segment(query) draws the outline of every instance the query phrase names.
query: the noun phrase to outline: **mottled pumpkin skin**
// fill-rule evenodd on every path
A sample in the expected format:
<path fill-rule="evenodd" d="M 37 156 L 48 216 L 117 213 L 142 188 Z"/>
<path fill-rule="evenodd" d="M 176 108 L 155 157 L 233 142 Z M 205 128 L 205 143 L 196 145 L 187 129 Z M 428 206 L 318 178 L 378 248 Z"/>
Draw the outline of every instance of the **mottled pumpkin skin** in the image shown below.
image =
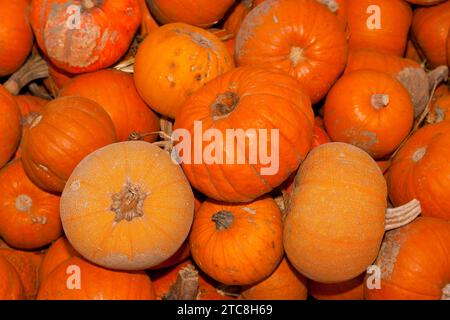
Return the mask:
<path fill-rule="evenodd" d="M 315 0 L 266 0 L 250 12 L 245 19 L 237 35 L 235 57 L 239 66 L 256 66 L 270 68 L 275 67 L 297 78 L 304 86 L 313 103 L 317 102 L 324 97 L 337 78 L 344 69 L 347 57 L 347 44 L 344 31 L 338 20 L 332 12 Z M 317 23 L 310 23 L 313 19 Z"/>
<path fill-rule="evenodd" d="M 13 266 L 7 261 L 4 257 L 0 256 L 0 277 L 2 280 L 0 283 L 0 300 L 21 300 L 23 297 L 23 289 L 20 278 Z"/>
<path fill-rule="evenodd" d="M 364 286 L 365 272 L 359 276 L 353 279 L 343 282 L 332 284 L 326 284 L 313 281 L 309 281 L 308 285 L 310 290 L 310 294 L 317 300 L 364 300 Z"/>
<path fill-rule="evenodd" d="M 182 23 L 172 23 L 159 28 L 151 33 L 143 42 L 139 48 L 134 67 L 134 76 L 137 89 L 142 97 L 154 110 L 168 117 L 176 118 L 182 105 L 187 98 L 214 78 L 234 68 L 234 62 L 225 45 L 213 34 L 205 30 Z"/>
<path fill-rule="evenodd" d="M 22 127 L 21 122 L 21 114 L 17 103 L 12 95 L 0 84 L 0 130 L 1 134 L 0 155 L 0 168 L 4 166 L 11 158 L 18 147 L 21 135 L 21 131 Z"/>
<path fill-rule="evenodd" d="M 395 157 L 388 173 L 389 195 L 394 205 L 397 206 L 402 205 L 414 199 L 418 199 L 421 203 L 422 215 L 450 220 L 450 164 L 448 160 L 448 151 L 450 148 L 450 121 L 444 121 L 440 123 L 426 126 L 415 133 L 406 143 Z"/>
<path fill-rule="evenodd" d="M 449 121 L 450 119 L 450 94 L 439 97 L 438 96 L 437 98 L 435 94 L 435 99 L 434 98 L 430 108 L 430 112 L 427 117 L 427 122 L 432 123 L 438 123 L 444 121 Z"/>
<path fill-rule="evenodd" d="M 96 71 L 110 66 L 119 60 L 121 56 L 125 54 L 141 21 L 141 14 L 139 5 L 136 0 L 127 0 L 105 1 L 98 0 L 86 1 L 64 0 L 32 0 L 31 5 L 30 21 L 39 47 L 55 66 L 69 73 L 79 73 Z M 76 25 L 74 18 L 76 10 L 72 11 L 68 10 L 69 6 L 78 6 L 80 14 L 80 26 Z"/>
<path fill-rule="evenodd" d="M 381 284 L 379 289 L 369 289 L 365 285 L 365 295 L 368 300 L 435 300 L 444 299 L 444 288 L 446 288 L 446 299 L 450 298 L 450 262 L 448 258 L 450 250 L 450 223 L 440 219 L 425 217 L 420 217 L 413 222 L 406 226 L 387 233 L 375 264 L 381 269 Z"/>
<path fill-rule="evenodd" d="M 359 276 L 375 260 L 384 234 L 384 223 L 387 204 L 387 190 L 386 183 L 378 166 L 370 156 L 359 148 L 343 143 L 329 143 L 313 149 L 303 164 L 296 178 L 284 227 L 284 247 L 289 260 L 297 270 L 310 279 L 324 283 L 334 283 L 346 281 Z"/>
<path fill-rule="evenodd" d="M 43 282 L 40 287 L 37 300 L 155 300 L 154 288 L 150 279 L 143 271 L 136 272 L 116 271 L 102 268 L 90 263 L 83 259 L 78 257 L 72 257 L 61 264 L 53 270 Z M 69 286 L 77 283 L 74 279 L 79 276 L 80 285 L 79 289 Z"/>

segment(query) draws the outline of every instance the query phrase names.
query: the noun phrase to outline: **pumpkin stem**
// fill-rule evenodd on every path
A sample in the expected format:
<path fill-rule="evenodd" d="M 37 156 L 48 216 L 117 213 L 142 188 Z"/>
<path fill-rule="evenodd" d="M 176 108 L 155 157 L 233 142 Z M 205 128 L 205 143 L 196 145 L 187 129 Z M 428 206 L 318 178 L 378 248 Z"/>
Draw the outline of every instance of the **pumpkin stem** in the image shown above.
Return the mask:
<path fill-rule="evenodd" d="M 41 58 L 38 54 L 33 53 L 26 63 L 16 72 L 4 83 L 4 87 L 13 95 L 17 95 L 22 89 L 24 87 L 31 82 L 38 79 L 45 78 L 49 77 L 48 68 L 47 62 Z"/>
<path fill-rule="evenodd" d="M 168 293 L 164 296 L 163 300 L 196 300 L 197 298 L 199 286 L 199 279 L 198 272 L 193 265 L 189 265 L 181 270 L 180 270 L 175 283 L 170 289 Z"/>
<path fill-rule="evenodd" d="M 439 85 L 440 83 L 444 82 L 448 79 L 449 75 L 449 69 L 446 65 L 442 65 L 427 73 L 429 74 L 427 74 L 429 81 L 429 89 L 431 89 L 434 85 L 435 84 Z"/>
<path fill-rule="evenodd" d="M 415 220 L 421 213 L 421 206 L 418 200 L 415 199 L 400 207 L 396 208 L 391 208 L 387 209 L 385 220 L 385 230 L 388 231 L 399 228 L 405 226 Z"/>
<path fill-rule="evenodd" d="M 235 218 L 232 212 L 224 210 L 222 210 L 213 215 L 212 220 L 216 225 L 216 230 L 222 231 L 225 230 L 229 229 L 233 223 Z"/>
<path fill-rule="evenodd" d="M 296 67 L 300 61 L 302 61 L 304 58 L 304 49 L 299 47 L 292 47 L 289 55 L 289 59 L 291 60 L 293 68 L 294 67 Z"/>
<path fill-rule="evenodd" d="M 444 287 L 442 291 L 443 293 L 441 300 L 450 300 L 450 283 L 448 284 Z"/>
<path fill-rule="evenodd" d="M 429 80 L 426 72 L 421 68 L 417 68 L 407 67 L 398 73 L 396 77 L 402 84 L 407 90 L 410 95 L 413 104 L 414 110 L 414 119 L 421 115 L 427 104 L 429 99 Z"/>
<path fill-rule="evenodd" d="M 142 191 L 141 186 L 133 184 L 129 181 L 127 181 L 122 190 L 118 193 L 112 195 L 112 202 L 110 210 L 116 213 L 115 222 L 121 222 L 122 220 L 131 221 L 135 218 L 144 216 L 143 206 L 144 202 L 148 195 L 147 193 Z"/>
<path fill-rule="evenodd" d="M 334 13 L 339 9 L 339 4 L 335 1 L 337 0 L 316 0 L 320 3 L 328 7 L 329 10 Z"/>
<path fill-rule="evenodd" d="M 33 204 L 33 200 L 27 195 L 21 194 L 23 195 L 19 195 L 16 199 L 15 204 L 16 209 L 21 212 L 29 212 L 31 209 Z"/>
<path fill-rule="evenodd" d="M 371 103 L 374 108 L 378 110 L 383 109 L 381 108 L 387 107 L 390 101 L 390 99 L 389 95 L 385 94 L 373 94 L 371 98 Z"/>
<path fill-rule="evenodd" d="M 229 114 L 234 111 L 237 106 L 239 102 L 239 98 L 237 94 L 233 92 L 224 92 L 226 93 L 219 94 L 216 99 L 213 103 L 211 107 L 213 121 L 228 117 Z"/>
<path fill-rule="evenodd" d="M 81 3 L 83 8 L 87 10 L 91 9 L 97 6 L 98 4 L 98 0 L 82 0 L 82 2 Z"/>

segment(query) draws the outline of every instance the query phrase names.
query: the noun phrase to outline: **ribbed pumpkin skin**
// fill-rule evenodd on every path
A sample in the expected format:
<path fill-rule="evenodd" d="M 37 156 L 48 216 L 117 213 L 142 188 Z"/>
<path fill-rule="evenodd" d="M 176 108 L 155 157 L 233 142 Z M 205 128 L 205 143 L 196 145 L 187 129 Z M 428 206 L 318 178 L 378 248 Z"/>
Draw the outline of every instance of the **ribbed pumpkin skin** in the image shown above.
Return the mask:
<path fill-rule="evenodd" d="M 415 133 L 407 142 L 393 160 L 388 176 L 389 194 L 392 201 L 395 206 L 400 206 L 414 199 L 418 199 L 421 203 L 422 215 L 450 220 L 450 164 L 448 160 L 448 150 L 450 150 L 450 121 L 444 121 L 440 123 L 426 126 Z"/>
<path fill-rule="evenodd" d="M 443 290 L 447 285 L 447 300 L 450 295 L 450 262 L 449 258 L 450 248 L 450 223 L 440 219 L 425 217 L 421 217 L 405 227 L 388 232 L 382 245 L 380 253 L 375 263 L 381 270 L 381 289 L 371 289 L 365 288 L 365 295 L 367 300 L 438 300 L 444 297 Z"/>
<path fill-rule="evenodd" d="M 384 223 L 387 204 L 387 187 L 381 171 L 373 159 L 359 148 L 344 143 L 330 143 L 315 148 L 302 165 L 296 178 L 284 229 L 284 246 L 289 260 L 297 270 L 310 279 L 324 283 L 333 283 L 342 282 L 357 277 L 375 260 L 384 234 Z"/>
<path fill-rule="evenodd" d="M 275 67 L 284 71 L 297 78 L 305 87 L 313 103 L 317 102 L 326 95 L 329 89 L 345 66 L 347 55 L 347 44 L 343 28 L 332 12 L 315 0 L 266 0 L 250 12 L 244 20 L 237 36 L 235 56 L 239 66 Z M 313 19 L 316 23 L 310 23 Z"/>
<path fill-rule="evenodd" d="M 64 86 L 60 93 L 60 96 L 78 96 L 90 99 L 102 106 L 112 119 L 116 129 L 118 141 L 127 141 L 132 132 L 147 133 L 155 132 L 160 130 L 159 119 L 155 113 L 146 105 L 137 92 L 134 82 L 133 76 L 124 72 L 115 70 L 101 70 L 101 71 L 80 75 L 75 78 Z M 155 141 L 158 135 L 150 135 L 148 141 L 150 142 Z"/>
<path fill-rule="evenodd" d="M 1 134 L 0 155 L 0 168 L 6 164 L 13 155 L 17 148 L 20 140 L 22 127 L 21 122 L 21 114 L 17 103 L 12 95 L 0 84 L 0 130 Z"/>
<path fill-rule="evenodd" d="M 413 15 L 411 7 L 402 0 L 348 0 L 348 23 L 350 35 L 349 44 L 350 49 L 371 49 L 381 53 L 397 55 L 402 56 L 406 47 L 408 32 L 412 22 Z M 379 8 L 380 28 L 374 27 L 373 29 L 369 28 L 369 23 L 372 15 L 376 16 L 371 10 L 368 14 L 368 9 L 372 6 Z"/>
<path fill-rule="evenodd" d="M 412 28 L 412 34 L 425 54 L 429 63 L 434 67 L 447 64 L 446 45 L 447 47 L 447 38 L 450 26 L 450 2 L 446 1 L 438 5 L 426 8 L 419 8 L 415 10 Z"/>
<path fill-rule="evenodd" d="M 315 299 L 320 300 L 364 300 L 364 283 L 365 273 L 353 279 L 344 282 L 333 284 L 325 284 L 313 281 L 309 281 L 309 285 L 310 293 Z"/>
<path fill-rule="evenodd" d="M 0 281 L 0 300 L 19 300 L 23 298 L 23 290 L 20 278 L 13 266 L 7 261 L 4 257 L 0 256 L 0 277 L 3 281 Z"/>
<path fill-rule="evenodd" d="M 59 196 L 48 193 L 40 189 L 32 183 L 26 175 L 20 159 L 16 159 L 0 171 L 0 236 L 10 245 L 16 248 L 23 249 L 36 249 L 45 246 L 58 238 L 62 232 L 62 228 L 59 213 Z"/>
<path fill-rule="evenodd" d="M 0 0 L 0 77 L 2 77 L 13 73 L 24 63 L 32 48 L 33 42 L 33 34 L 28 20 L 29 0 L 16 0 L 12 1 L 6 0 Z"/>
<path fill-rule="evenodd" d="M 72 171 L 81 160 L 90 153 L 103 146 L 116 142 L 116 135 L 114 126 L 111 119 L 104 109 L 94 101 L 79 97 L 62 97 L 52 101 L 46 105 L 42 112 L 25 131 L 22 144 L 22 160 L 26 173 L 33 182 L 43 189 L 54 192 L 61 192 Z"/>
<path fill-rule="evenodd" d="M 194 195 L 180 167 L 174 164 L 169 154 L 153 144 L 140 141 L 113 144 L 100 149 L 86 157 L 76 168 L 68 181 L 61 198 L 61 217 L 65 233 L 73 247 L 85 258 L 99 265 L 113 269 L 128 270 L 143 270 L 156 266 L 171 257 L 181 246 L 186 239 L 193 219 L 194 207 Z M 141 208 L 142 216 L 133 215 L 130 221 L 120 218 L 117 210 L 113 211 L 114 203 L 126 209 L 126 203 L 120 200 L 122 191 L 124 197 L 130 197 L 131 201 Z M 140 198 L 144 196 L 143 201 L 137 200 L 131 190 L 140 189 L 134 193 Z M 122 242 L 118 239 L 129 239 Z"/>
<path fill-rule="evenodd" d="M 143 271 L 137 272 L 114 271 L 102 268 L 88 262 L 83 259 L 77 257 L 73 257 L 61 264 L 53 270 L 43 282 L 40 287 L 37 300 L 155 300 L 155 295 L 151 280 Z M 79 267 L 80 283 L 80 289 L 68 289 L 69 276 L 74 275 L 69 268 L 74 266 Z"/>

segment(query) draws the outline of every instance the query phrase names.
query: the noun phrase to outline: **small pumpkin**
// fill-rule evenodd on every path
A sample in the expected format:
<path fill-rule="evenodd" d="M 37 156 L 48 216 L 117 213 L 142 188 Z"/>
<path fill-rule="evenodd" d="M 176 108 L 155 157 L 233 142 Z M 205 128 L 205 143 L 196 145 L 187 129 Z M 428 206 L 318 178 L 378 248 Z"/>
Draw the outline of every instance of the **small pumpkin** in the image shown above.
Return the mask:
<path fill-rule="evenodd" d="M 59 196 L 48 193 L 40 189 L 31 182 L 25 173 L 20 159 L 16 159 L 1 170 L 0 171 L 0 206 L 2 209 L 0 212 L 0 235 L 7 243 L 16 248 L 25 249 L 36 249 L 45 246 L 58 238 L 62 232 L 62 228 L 59 213 Z"/>
<path fill-rule="evenodd" d="M 309 283 L 310 294 L 317 300 L 364 300 L 364 286 L 365 272 L 359 276 L 353 279 L 338 283 L 331 284 L 327 284 L 311 281 Z"/>
<path fill-rule="evenodd" d="M 2 115 L 0 118 L 0 131 L 2 135 L 1 139 L 0 154 L 0 168 L 4 166 L 11 158 L 18 147 L 21 135 L 21 131 L 22 127 L 21 122 L 21 114 L 17 103 L 12 95 L 0 84 L 0 114 Z"/>
<path fill-rule="evenodd" d="M 31 5 L 30 21 L 39 47 L 55 66 L 69 73 L 77 73 L 90 72 L 109 67 L 120 59 L 126 52 L 141 22 L 141 12 L 137 0 L 118 0 L 114 1 L 86 0 L 77 1 L 71 0 L 55 0 L 50 2 L 45 0 L 32 0 Z"/>
<path fill-rule="evenodd" d="M 256 283 L 269 276 L 279 264 L 283 256 L 282 235 L 282 226 L 281 213 L 275 201 L 270 198 L 265 198 L 246 204 L 233 204 L 217 203 L 210 200 L 204 202 L 195 216 L 190 236 L 190 244 L 192 257 L 200 269 L 215 280 L 227 285 L 247 285 Z"/>
<path fill-rule="evenodd" d="M 143 271 L 135 272 L 116 271 L 102 268 L 90 263 L 83 259 L 78 257 L 72 257 L 55 268 L 42 283 L 39 289 L 37 300 L 154 300 L 155 296 L 151 280 Z"/>
<path fill-rule="evenodd" d="M 90 261 L 107 268 L 125 270 L 142 270 L 154 267 L 170 258 L 181 246 L 187 237 L 193 219 L 194 203 L 194 196 L 186 178 L 178 165 L 174 164 L 169 154 L 152 144 L 140 141 L 131 141 L 109 145 L 94 152 L 80 162 L 68 180 L 61 198 L 61 218 L 66 236 L 77 252 Z"/>
<path fill-rule="evenodd" d="M 229 12 L 229 14 L 227 15 L 223 24 L 223 28 L 232 33 L 233 37 L 237 35 L 243 21 L 249 12 L 254 8 L 261 3 L 266 0 L 242 0 L 236 3 Z"/>
<path fill-rule="evenodd" d="M 427 122 L 430 123 L 437 123 L 450 120 L 450 94 L 436 99 L 432 104 L 430 108 L 430 112 L 427 116 Z"/>
<path fill-rule="evenodd" d="M 42 189 L 54 192 L 61 192 L 67 180 L 75 167 L 85 156 L 101 147 L 116 142 L 116 136 L 115 129 L 110 117 L 102 107 L 95 102 L 86 98 L 78 97 L 62 97 L 49 102 L 25 131 L 22 146 L 22 160 L 26 173 L 33 182 Z"/>
<path fill-rule="evenodd" d="M 316 103 L 322 99 L 345 67 L 347 56 L 347 45 L 345 33 L 335 16 L 324 6 L 314 0 L 266 0 L 250 12 L 244 20 L 236 38 L 236 46 L 235 57 L 239 66 L 253 66 L 269 68 L 278 68 L 300 80 L 311 99 L 312 103 Z M 312 19 L 316 23 L 311 23 Z"/>
<path fill-rule="evenodd" d="M 216 36 L 205 30 L 182 23 L 173 23 L 161 27 L 148 35 L 139 48 L 136 57 L 134 68 L 134 77 L 137 89 L 144 100 L 156 111 L 171 118 L 176 118 L 181 106 L 186 99 L 209 81 L 230 70 L 234 67 L 234 63 L 226 47 Z"/>
<path fill-rule="evenodd" d="M 13 266 L 7 261 L 4 257 L 0 256 L 0 277 L 2 280 L 0 283 L 0 300 L 21 300 L 23 297 L 23 289 L 20 278 Z"/>
<path fill-rule="evenodd" d="M 375 264 L 381 271 L 381 281 L 379 288 L 370 289 L 365 285 L 365 295 L 368 300 L 450 300 L 450 262 L 448 258 L 450 250 L 450 224 L 441 219 L 422 217 L 404 227 L 387 233 Z"/>
<path fill-rule="evenodd" d="M 387 74 L 382 72 L 367 70 L 358 70 L 343 76 L 330 91 L 326 100 L 324 118 L 327 131 L 333 141 L 349 143 L 361 148 L 375 158 L 381 158 L 392 153 L 408 135 L 413 125 L 414 110 L 409 94 L 402 84 Z"/>

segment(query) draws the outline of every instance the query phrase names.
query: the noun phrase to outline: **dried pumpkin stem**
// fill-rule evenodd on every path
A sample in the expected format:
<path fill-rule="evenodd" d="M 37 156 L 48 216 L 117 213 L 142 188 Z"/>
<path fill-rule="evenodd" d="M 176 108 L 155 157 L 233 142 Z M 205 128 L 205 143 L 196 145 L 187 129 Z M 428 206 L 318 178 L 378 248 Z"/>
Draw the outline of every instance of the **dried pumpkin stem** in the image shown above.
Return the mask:
<path fill-rule="evenodd" d="M 442 291 L 443 293 L 442 298 L 441 296 L 441 300 L 450 300 L 450 283 L 448 284 L 444 287 Z"/>
<path fill-rule="evenodd" d="M 385 231 L 388 231 L 402 227 L 410 223 L 416 219 L 421 213 L 421 206 L 418 200 L 415 199 L 400 207 L 396 208 L 391 208 L 387 209 L 385 220 Z"/>
<path fill-rule="evenodd" d="M 134 73 L 135 56 L 130 58 L 121 62 L 114 67 L 114 69 L 124 72 L 129 73 Z"/>
<path fill-rule="evenodd" d="M 199 286 L 199 279 L 198 272 L 193 265 L 190 265 L 180 270 L 175 283 L 170 289 L 164 298 L 164 300 L 196 300 L 197 298 Z"/>
<path fill-rule="evenodd" d="M 434 84 L 438 85 L 443 82 L 447 80 L 449 76 L 449 69 L 446 65 L 442 65 L 427 73 L 427 74 L 429 81 L 429 88 L 432 88 Z"/>
<path fill-rule="evenodd" d="M 373 94 L 371 97 L 371 104 L 375 109 L 379 110 L 383 108 L 388 106 L 390 101 L 390 98 L 388 94 Z"/>
<path fill-rule="evenodd" d="M 228 117 L 230 113 L 234 111 L 237 106 L 239 102 L 239 98 L 237 94 L 233 92 L 224 92 L 226 93 L 219 94 L 216 99 L 211 106 L 212 117 L 214 121 L 224 118 Z"/>
<path fill-rule="evenodd" d="M 220 211 L 213 215 L 212 220 L 216 225 L 216 229 L 220 231 L 226 230 L 230 228 L 233 223 L 235 218 L 233 213 L 229 211 L 223 210 Z"/>
<path fill-rule="evenodd" d="M 41 86 L 34 82 L 33 82 L 28 85 L 28 87 L 29 91 L 35 96 L 46 100 L 50 100 L 53 99 L 52 95 L 50 95 L 48 91 L 42 86 Z M 55 97 L 58 95 L 56 94 L 53 96 Z"/>
<path fill-rule="evenodd" d="M 122 190 L 118 193 L 112 195 L 112 202 L 110 210 L 116 213 L 115 222 L 121 222 L 122 220 L 131 221 L 135 218 L 144 216 L 143 206 L 144 202 L 148 195 L 147 193 L 142 190 L 140 186 L 127 181 Z"/>
<path fill-rule="evenodd" d="M 289 60 L 291 60 L 293 68 L 294 67 L 296 67 L 304 58 L 304 49 L 300 47 L 292 47 L 289 56 Z"/>

